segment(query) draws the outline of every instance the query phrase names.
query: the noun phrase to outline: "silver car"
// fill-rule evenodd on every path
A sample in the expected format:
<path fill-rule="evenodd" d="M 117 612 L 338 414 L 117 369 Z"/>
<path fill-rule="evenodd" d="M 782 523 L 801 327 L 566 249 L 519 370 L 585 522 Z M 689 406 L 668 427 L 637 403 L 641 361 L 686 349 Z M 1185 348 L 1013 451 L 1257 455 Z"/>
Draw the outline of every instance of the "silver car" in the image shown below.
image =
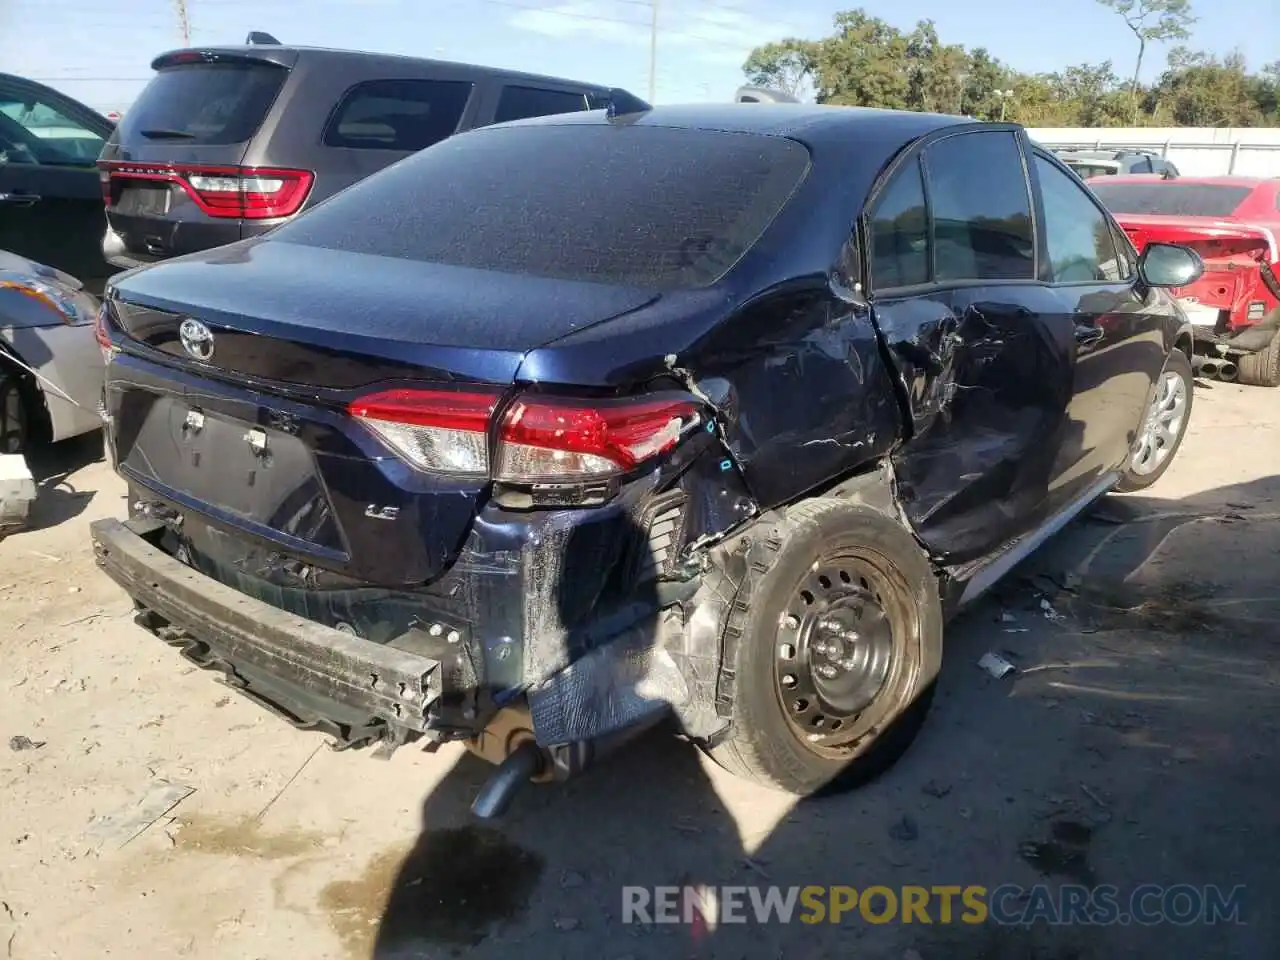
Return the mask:
<path fill-rule="evenodd" d="M 79 281 L 63 272 L 0 250 L 0 453 L 21 453 L 34 441 L 60 441 L 101 428 L 99 408 L 104 372 L 103 357 L 93 331 L 100 302 L 84 290 Z"/>

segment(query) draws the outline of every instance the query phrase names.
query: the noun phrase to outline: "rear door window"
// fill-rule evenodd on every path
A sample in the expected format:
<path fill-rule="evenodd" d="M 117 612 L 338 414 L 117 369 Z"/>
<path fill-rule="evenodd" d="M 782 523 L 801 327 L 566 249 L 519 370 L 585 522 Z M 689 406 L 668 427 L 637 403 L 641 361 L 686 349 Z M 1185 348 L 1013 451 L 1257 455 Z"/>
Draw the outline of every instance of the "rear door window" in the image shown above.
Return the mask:
<path fill-rule="evenodd" d="M 288 76 L 288 70 L 275 64 L 238 62 L 185 64 L 161 68 L 126 113 L 118 126 L 118 142 L 167 141 L 175 143 L 209 145 L 232 145 L 247 142 L 257 133 Z"/>
<path fill-rule="evenodd" d="M 808 175 L 809 151 L 796 141 L 780 137 L 649 126 L 575 124 L 488 127 L 459 135 L 362 180 L 272 233 L 274 240 L 358 253 L 547 278 L 665 289 L 706 286 L 719 280 L 755 244 Z"/>
<path fill-rule="evenodd" d="M 934 223 L 936 279 L 942 282 L 960 280 L 1021 280 L 1034 278 L 1034 247 L 1030 195 L 1017 140 L 1013 132 L 985 131 L 947 137 L 925 149 L 931 209 Z"/>
<path fill-rule="evenodd" d="M 503 88 L 493 122 L 498 123 L 533 117 L 561 114 L 584 110 L 587 106 L 585 94 L 536 87 L 511 85 Z"/>
<path fill-rule="evenodd" d="M 323 141 L 327 146 L 413 152 L 423 149 L 449 137 L 457 131 L 475 85 L 468 81 L 422 80 L 380 80 L 360 84 L 348 91 L 334 112 L 325 130 Z"/>

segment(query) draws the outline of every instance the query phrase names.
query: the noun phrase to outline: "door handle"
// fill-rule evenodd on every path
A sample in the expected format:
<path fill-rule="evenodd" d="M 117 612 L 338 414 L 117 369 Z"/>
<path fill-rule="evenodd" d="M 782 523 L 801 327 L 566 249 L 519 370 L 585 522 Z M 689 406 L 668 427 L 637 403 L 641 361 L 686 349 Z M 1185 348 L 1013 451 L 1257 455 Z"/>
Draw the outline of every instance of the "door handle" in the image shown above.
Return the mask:
<path fill-rule="evenodd" d="M 1081 346 L 1087 346 L 1100 342 L 1105 336 L 1105 331 L 1099 327 L 1093 326 L 1076 325 L 1074 333 L 1077 344 Z"/>
<path fill-rule="evenodd" d="M 10 193 L 0 192 L 0 203 L 3 203 L 15 206 L 31 206 L 42 199 L 39 195 L 27 193 Z"/>

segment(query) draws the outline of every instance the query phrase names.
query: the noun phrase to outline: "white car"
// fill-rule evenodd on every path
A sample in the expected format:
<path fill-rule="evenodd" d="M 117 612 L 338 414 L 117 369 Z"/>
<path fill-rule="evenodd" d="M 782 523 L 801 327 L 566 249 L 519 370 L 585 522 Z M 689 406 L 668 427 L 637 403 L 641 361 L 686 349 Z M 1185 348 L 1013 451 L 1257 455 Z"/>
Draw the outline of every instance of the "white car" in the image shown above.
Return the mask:
<path fill-rule="evenodd" d="M 59 441 L 100 429 L 102 422 L 97 410 L 100 403 L 104 372 L 103 357 L 93 331 L 100 303 L 74 278 L 52 268 L 0 250 L 0 453 L 19 453 L 38 440 Z"/>

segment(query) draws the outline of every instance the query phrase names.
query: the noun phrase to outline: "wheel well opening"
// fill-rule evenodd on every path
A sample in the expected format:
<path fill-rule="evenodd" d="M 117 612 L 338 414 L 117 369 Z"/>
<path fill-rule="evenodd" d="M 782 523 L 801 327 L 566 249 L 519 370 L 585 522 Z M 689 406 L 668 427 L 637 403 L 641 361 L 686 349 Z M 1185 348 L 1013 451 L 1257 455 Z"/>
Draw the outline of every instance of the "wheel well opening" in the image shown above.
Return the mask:
<path fill-rule="evenodd" d="M 46 443 L 53 437 L 52 424 L 44 392 L 37 378 L 27 369 L 23 360 L 9 344 L 0 344 L 0 377 L 12 378 L 17 382 L 30 422 L 27 426 L 29 439 L 37 443 Z"/>

